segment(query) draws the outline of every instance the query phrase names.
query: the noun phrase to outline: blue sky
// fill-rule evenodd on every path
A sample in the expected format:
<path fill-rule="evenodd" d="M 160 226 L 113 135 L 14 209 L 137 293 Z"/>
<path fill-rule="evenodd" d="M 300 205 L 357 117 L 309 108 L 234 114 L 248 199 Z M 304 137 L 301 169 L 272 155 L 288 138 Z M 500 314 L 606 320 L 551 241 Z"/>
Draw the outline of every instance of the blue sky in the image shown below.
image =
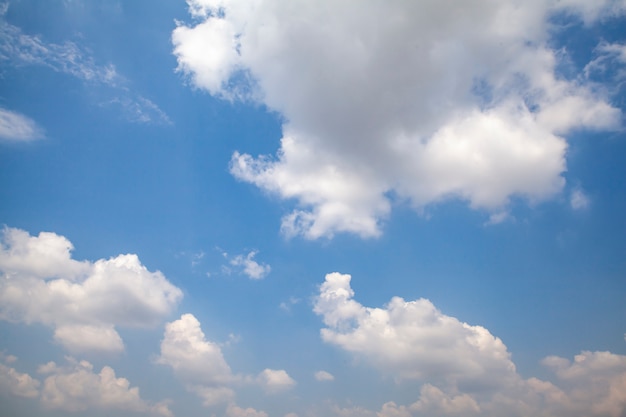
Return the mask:
<path fill-rule="evenodd" d="M 3 226 L 0 255 L 0 414 L 8 416 L 196 416 L 263 417 L 571 416 L 623 417 L 626 412 L 626 141 L 624 130 L 626 67 L 626 3 L 617 0 L 579 1 L 326 2 L 192 0 L 153 2 L 15 0 L 0 6 L 0 222 Z"/>

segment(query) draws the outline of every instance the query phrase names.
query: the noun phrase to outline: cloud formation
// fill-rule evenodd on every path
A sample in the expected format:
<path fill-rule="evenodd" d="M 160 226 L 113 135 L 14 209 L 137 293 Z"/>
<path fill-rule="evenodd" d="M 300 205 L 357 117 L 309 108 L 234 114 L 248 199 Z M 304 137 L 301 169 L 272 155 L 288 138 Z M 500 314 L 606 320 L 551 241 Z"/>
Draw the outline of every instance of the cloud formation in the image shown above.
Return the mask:
<path fill-rule="evenodd" d="M 330 373 L 326 371 L 322 370 L 315 372 L 314 376 L 316 380 L 321 382 L 328 381 L 332 381 L 334 380 L 334 376 Z"/>
<path fill-rule="evenodd" d="M 353 299 L 355 293 L 350 286 L 350 276 L 337 273 L 327 275 L 314 304 L 314 311 L 322 317 L 326 327 L 321 330 L 322 339 L 354 355 L 402 384 L 409 380 L 423 382 L 418 399 L 409 405 L 399 405 L 394 402 L 385 402 L 378 413 L 362 409 L 357 415 L 375 415 L 381 417 L 464 416 L 495 417 L 504 415 L 518 417 L 530 415 L 544 417 L 621 417 L 626 411 L 626 356 L 605 352 L 582 352 L 572 360 L 550 355 L 541 362 L 554 374 L 555 382 L 545 381 L 534 377 L 525 379 L 517 373 L 506 346 L 485 328 L 464 323 L 437 310 L 430 301 L 423 299 L 408 302 L 396 296 L 383 308 L 365 307 Z M 337 409 L 336 415 L 350 415 L 350 409 Z"/>
<path fill-rule="evenodd" d="M 568 57 L 550 47 L 551 16 L 561 13 L 590 25 L 604 17 L 622 14 L 626 9 L 622 2 L 487 1 L 391 3 L 349 1 L 338 7 L 335 2 L 319 1 L 296 5 L 280 0 L 257 2 L 188 0 L 193 24 L 181 24 L 171 33 L 179 71 L 187 75 L 194 85 L 226 100 L 258 100 L 280 114 L 284 120 L 282 141 L 276 155 L 256 157 L 235 151 L 230 167 L 233 176 L 296 203 L 296 208 L 283 217 L 282 230 L 286 236 L 302 235 L 310 240 L 347 231 L 367 238 L 381 234 L 381 223 L 390 213 L 392 201 L 406 201 L 418 211 L 431 204 L 454 198 L 465 200 L 471 207 L 493 213 L 505 211 L 511 198 L 518 196 L 534 202 L 549 198 L 562 190 L 566 165 L 567 133 L 575 129 L 619 129 L 622 113 L 583 77 L 565 78 L 556 68 Z"/>
<path fill-rule="evenodd" d="M 116 377 L 115 371 L 110 366 L 104 366 L 99 373 L 94 373 L 92 364 L 86 361 L 79 361 L 69 358 L 67 366 L 60 367 L 53 362 L 40 366 L 39 373 L 47 376 L 43 384 L 41 395 L 41 401 L 44 407 L 51 409 L 59 409 L 72 412 L 82 411 L 90 409 L 116 409 L 147 413 L 169 417 L 174 417 L 165 402 L 152 406 L 140 398 L 138 387 L 131 387 L 128 379 Z"/>
<path fill-rule="evenodd" d="M 71 41 L 66 41 L 58 44 L 49 42 L 36 35 L 24 34 L 21 29 L 7 22 L 4 16 L 6 12 L 6 7 L 0 15 L 0 63 L 17 68 L 28 66 L 43 66 L 59 73 L 67 74 L 87 83 L 105 86 L 113 93 L 114 98 L 104 102 L 105 105 L 114 105 L 120 107 L 125 117 L 131 122 L 144 123 L 171 124 L 169 117 L 154 103 L 148 99 L 132 92 L 128 87 L 128 82 L 116 69 L 114 65 L 98 65 L 90 51 Z"/>
<path fill-rule="evenodd" d="M 270 265 L 263 263 L 259 263 L 253 259 L 258 253 L 258 251 L 252 251 L 245 255 L 238 255 L 230 260 L 230 265 L 241 268 L 241 272 L 247 276 L 251 279 L 256 280 L 261 279 L 265 277 L 270 273 L 271 269 Z"/>
<path fill-rule="evenodd" d="M 159 272 L 149 272 L 136 255 L 128 254 L 92 262 L 74 260 L 71 255 L 73 247 L 69 240 L 54 233 L 42 232 L 37 236 L 31 236 L 27 231 L 5 227 L 0 244 L 0 319 L 13 322 L 40 323 L 53 327 L 55 340 L 72 352 L 101 351 L 118 352 L 124 349 L 123 341 L 114 327 L 152 327 L 159 324 L 163 318 L 170 314 L 182 297 L 182 291 L 173 285 Z"/>
<path fill-rule="evenodd" d="M 166 325 L 164 336 L 161 343 L 160 354 L 156 361 L 160 364 L 170 366 L 176 375 L 186 386 L 189 391 L 195 393 L 202 399 L 205 406 L 212 406 L 223 403 L 234 405 L 235 394 L 234 387 L 246 384 L 256 384 L 262 387 L 269 393 L 276 393 L 284 391 L 294 386 L 296 382 L 283 370 L 265 369 L 255 377 L 248 375 L 234 374 L 224 358 L 220 345 L 207 340 L 199 321 L 191 314 L 183 314 L 179 319 Z"/>
<path fill-rule="evenodd" d="M 0 391 L 27 398 L 38 398 L 44 408 L 75 412 L 99 409 L 112 409 L 130 411 L 165 417 L 174 417 L 166 402 L 151 404 L 141 399 L 138 387 L 131 387 L 127 379 L 116 376 L 115 372 L 110 366 L 104 366 L 99 373 L 93 372 L 93 365 L 86 361 L 78 361 L 68 356 L 66 366 L 58 366 L 54 361 L 38 367 L 38 373 L 42 375 L 44 379 L 43 383 L 27 374 L 19 372 L 12 368 L 0 363 Z"/>
<path fill-rule="evenodd" d="M 287 372 L 283 370 L 264 369 L 257 377 L 258 383 L 269 393 L 276 393 L 288 390 L 294 387 L 296 384 L 295 380 L 289 376 Z"/>
<path fill-rule="evenodd" d="M 435 381 L 456 386 L 462 385 L 477 388 L 502 384 L 511 380 L 515 374 L 515 368 L 506 347 L 499 338 L 495 337 L 486 329 L 480 326 L 473 326 L 441 313 L 431 302 L 425 299 L 410 301 L 395 296 L 384 308 L 365 307 L 353 299 L 354 293 L 350 285 L 351 275 L 328 273 L 314 304 L 314 312 L 322 316 L 326 327 L 320 331 L 324 341 L 338 346 L 363 358 L 384 372 L 398 378 Z"/>
<path fill-rule="evenodd" d="M 35 121 L 22 114 L 5 109 L 0 108 L 0 141 L 15 142 L 26 142 L 42 138 L 43 136 L 43 130 L 39 127 Z"/>

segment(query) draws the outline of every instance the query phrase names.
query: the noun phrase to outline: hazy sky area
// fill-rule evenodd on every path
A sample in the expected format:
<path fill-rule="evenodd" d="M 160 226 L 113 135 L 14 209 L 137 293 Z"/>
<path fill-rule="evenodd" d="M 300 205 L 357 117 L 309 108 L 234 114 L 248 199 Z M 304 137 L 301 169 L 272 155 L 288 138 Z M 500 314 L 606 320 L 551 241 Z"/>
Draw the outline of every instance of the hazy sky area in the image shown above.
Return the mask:
<path fill-rule="evenodd" d="M 0 2 L 0 417 L 141 417 L 626 417 L 626 0 L 170 0 L 15 0 Z"/>

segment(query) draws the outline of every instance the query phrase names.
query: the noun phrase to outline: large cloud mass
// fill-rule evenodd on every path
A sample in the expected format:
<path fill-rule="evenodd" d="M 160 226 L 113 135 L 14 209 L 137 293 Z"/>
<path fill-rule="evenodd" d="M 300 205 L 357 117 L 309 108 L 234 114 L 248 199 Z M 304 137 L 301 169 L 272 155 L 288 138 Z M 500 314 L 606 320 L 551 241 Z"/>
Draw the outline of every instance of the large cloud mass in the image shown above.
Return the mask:
<path fill-rule="evenodd" d="M 110 366 L 104 366 L 98 374 L 93 371 L 93 365 L 86 361 L 78 361 L 68 356 L 66 366 L 60 366 L 53 362 L 39 366 L 38 371 L 45 379 L 42 384 L 36 379 L 25 373 L 21 373 L 12 368 L 0 363 L 0 393 L 8 392 L 18 396 L 33 398 L 39 398 L 43 407 L 47 409 L 55 409 L 74 412 L 97 409 L 109 409 L 124 410 L 164 417 L 174 417 L 166 402 L 151 404 L 141 399 L 138 387 L 131 387 L 127 378 L 117 377 L 115 372 Z"/>
<path fill-rule="evenodd" d="M 440 382 L 455 385 L 462 384 L 476 388 L 488 385 L 501 384 L 511 380 L 515 374 L 515 368 L 505 345 L 485 328 L 464 323 L 455 318 L 441 313 L 430 301 L 423 299 L 408 302 L 395 296 L 384 309 L 365 307 L 353 299 L 354 293 L 350 285 L 351 276 L 332 272 L 326 278 L 315 301 L 314 311 L 322 316 L 327 327 L 321 330 L 322 339 L 366 359 L 383 371 L 397 377 Z"/>
<path fill-rule="evenodd" d="M 380 235 L 380 221 L 390 213 L 390 196 L 409 202 L 418 210 L 429 204 L 453 197 L 464 199 L 472 206 L 497 214 L 504 212 L 512 195 L 535 201 L 547 198 L 563 189 L 567 143 L 563 135 L 576 128 L 611 129 L 621 125 L 621 114 L 585 77 L 565 78 L 556 70 L 567 57 L 551 48 L 550 17 L 562 13 L 588 24 L 625 12 L 625 3 L 607 0 L 594 2 L 539 0 L 381 2 L 376 0 L 340 2 L 187 0 L 195 23 L 188 25 L 180 24 L 171 35 L 179 70 L 188 75 L 194 85 L 226 100 L 249 99 L 260 101 L 284 116 L 283 135 L 277 157 L 247 155 L 236 151 L 231 160 L 231 172 L 240 179 L 298 203 L 298 207 L 283 218 L 283 233 L 314 238 L 348 231 L 365 237 Z"/>
<path fill-rule="evenodd" d="M 16 322 L 41 323 L 54 327 L 56 340 L 71 351 L 123 351 L 123 341 L 114 327 L 140 327 L 155 326 L 172 311 L 182 297 L 182 291 L 174 286 L 159 272 L 150 272 L 141 263 L 136 255 L 128 254 L 93 262 L 73 260 L 71 256 L 72 243 L 64 237 L 51 232 L 43 232 L 36 236 L 31 236 L 23 230 L 8 228 L 3 231 L 0 251 L 0 319 Z"/>
<path fill-rule="evenodd" d="M 583 417 L 623 417 L 626 412 L 626 356 L 605 352 L 582 352 L 571 361 L 557 356 L 548 356 L 542 364 L 554 373 L 553 383 L 535 378 L 525 379 L 517 373 L 505 344 L 483 327 L 470 325 L 437 310 L 431 302 L 425 299 L 406 301 L 396 296 L 383 308 L 366 307 L 355 300 L 349 275 L 332 273 L 327 275 L 314 302 L 314 311 L 322 317 L 326 327 L 321 330 L 322 339 L 341 348 L 396 379 L 396 383 L 403 384 L 409 379 L 423 383 L 418 399 L 409 405 L 401 405 L 387 401 L 376 415 L 380 417 L 458 416 L 496 417 L 500 416 Z M 360 411 L 357 415 L 371 415 Z"/>

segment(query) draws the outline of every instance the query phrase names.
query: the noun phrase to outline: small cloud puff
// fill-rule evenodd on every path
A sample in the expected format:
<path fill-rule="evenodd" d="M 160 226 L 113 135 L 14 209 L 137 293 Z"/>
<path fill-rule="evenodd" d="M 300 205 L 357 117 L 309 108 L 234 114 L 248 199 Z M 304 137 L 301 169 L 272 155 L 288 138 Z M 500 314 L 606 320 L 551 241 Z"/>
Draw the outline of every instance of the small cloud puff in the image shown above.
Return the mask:
<path fill-rule="evenodd" d="M 264 278 L 268 275 L 272 268 L 267 264 L 255 262 L 254 258 L 259 252 L 255 250 L 250 252 L 246 255 L 238 255 L 230 260 L 230 265 L 236 267 L 240 268 L 241 272 L 242 273 L 250 278 L 250 279 L 257 280 Z M 226 256 L 228 254 L 223 254 Z"/>
<path fill-rule="evenodd" d="M 266 369 L 260 373 L 257 378 L 257 382 L 262 386 L 263 386 L 268 393 L 275 393 L 287 390 L 291 388 L 296 385 L 296 381 L 289 376 L 287 372 L 283 370 L 278 370 Z"/>
<path fill-rule="evenodd" d="M 570 200 L 570 206 L 575 210 L 583 210 L 588 208 L 590 204 L 590 200 L 588 196 L 580 189 L 576 189 L 571 193 Z"/>
<path fill-rule="evenodd" d="M 323 382 L 328 381 L 332 381 L 335 379 L 333 375 L 326 371 L 322 370 L 315 372 L 314 376 L 317 381 Z"/>

